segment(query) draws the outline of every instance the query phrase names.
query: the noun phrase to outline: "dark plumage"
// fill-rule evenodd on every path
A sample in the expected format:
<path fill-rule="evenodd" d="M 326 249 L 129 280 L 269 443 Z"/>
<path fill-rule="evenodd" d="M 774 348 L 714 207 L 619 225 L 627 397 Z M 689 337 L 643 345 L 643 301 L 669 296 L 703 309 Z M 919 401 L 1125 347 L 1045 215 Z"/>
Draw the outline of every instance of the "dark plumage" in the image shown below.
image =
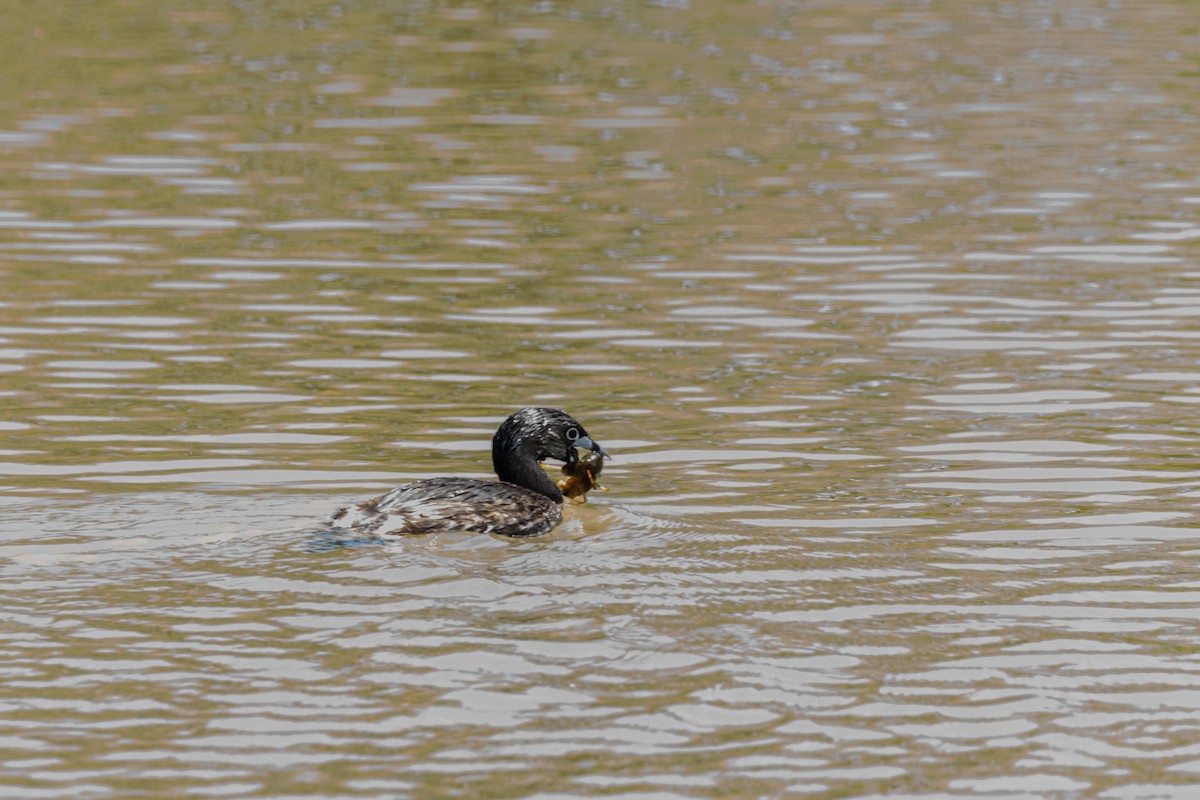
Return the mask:
<path fill-rule="evenodd" d="M 535 407 L 522 409 L 506 419 L 493 437 L 492 450 L 493 467 L 500 481 L 488 481 L 465 478 L 437 478 L 410 483 L 359 505 L 343 508 L 333 515 L 331 526 L 379 534 L 421 534 L 452 530 L 513 536 L 536 536 L 551 530 L 561 521 L 563 493 L 538 462 L 551 457 L 572 466 L 578 459 L 578 448 L 606 455 L 579 423 L 561 410 Z"/>

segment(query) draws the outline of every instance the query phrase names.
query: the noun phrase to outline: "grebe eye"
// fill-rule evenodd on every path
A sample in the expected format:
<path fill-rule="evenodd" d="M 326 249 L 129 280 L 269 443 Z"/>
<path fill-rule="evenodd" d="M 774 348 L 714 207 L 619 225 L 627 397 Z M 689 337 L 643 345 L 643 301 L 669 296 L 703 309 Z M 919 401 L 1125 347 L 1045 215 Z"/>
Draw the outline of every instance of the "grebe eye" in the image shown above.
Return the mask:
<path fill-rule="evenodd" d="M 579 431 L 575 428 L 571 428 L 566 431 L 566 436 L 569 442 L 573 442 L 577 440 L 580 435 Z"/>

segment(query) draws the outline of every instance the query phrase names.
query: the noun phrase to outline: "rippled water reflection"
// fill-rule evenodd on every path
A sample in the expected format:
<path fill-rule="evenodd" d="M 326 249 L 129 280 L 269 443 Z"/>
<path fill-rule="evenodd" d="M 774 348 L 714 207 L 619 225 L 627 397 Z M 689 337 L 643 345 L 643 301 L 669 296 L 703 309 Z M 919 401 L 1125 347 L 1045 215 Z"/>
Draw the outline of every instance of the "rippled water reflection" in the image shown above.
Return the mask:
<path fill-rule="evenodd" d="M 3 573 L 0 787 L 11 797 L 807 797 L 1192 798 L 1200 771 L 1195 510 L 1200 489 L 1191 407 L 1199 401 L 1194 141 L 1195 22 L 1182 3 L 743 4 L 698 1 L 559 5 L 124 4 L 70 12 L 16 7 L 1 14 L 0 165 L 0 378 L 0 569 Z M 532 403 L 566 406 L 614 453 L 606 485 L 550 536 L 526 542 L 454 535 L 381 543 L 322 530 L 335 506 L 416 477 L 487 474 L 490 433 L 511 409 Z"/>

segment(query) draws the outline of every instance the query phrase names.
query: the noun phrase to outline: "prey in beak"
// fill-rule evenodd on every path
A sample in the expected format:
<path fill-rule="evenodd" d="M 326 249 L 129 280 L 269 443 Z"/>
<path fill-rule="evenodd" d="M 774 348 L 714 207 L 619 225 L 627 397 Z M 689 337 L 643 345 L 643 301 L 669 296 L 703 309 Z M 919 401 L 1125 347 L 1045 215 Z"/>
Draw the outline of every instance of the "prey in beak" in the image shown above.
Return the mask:
<path fill-rule="evenodd" d="M 575 449 L 599 453 L 601 457 L 611 459 L 611 457 L 599 444 L 594 442 L 587 436 L 581 436 L 573 442 Z"/>
<path fill-rule="evenodd" d="M 574 441 L 574 446 L 569 451 L 570 460 L 561 469 L 565 477 L 556 482 L 564 497 L 576 503 L 586 503 L 587 493 L 592 490 L 607 491 L 606 487 L 599 485 L 599 476 L 603 469 L 603 461 L 610 456 L 599 446 L 586 437 L 582 437 Z"/>

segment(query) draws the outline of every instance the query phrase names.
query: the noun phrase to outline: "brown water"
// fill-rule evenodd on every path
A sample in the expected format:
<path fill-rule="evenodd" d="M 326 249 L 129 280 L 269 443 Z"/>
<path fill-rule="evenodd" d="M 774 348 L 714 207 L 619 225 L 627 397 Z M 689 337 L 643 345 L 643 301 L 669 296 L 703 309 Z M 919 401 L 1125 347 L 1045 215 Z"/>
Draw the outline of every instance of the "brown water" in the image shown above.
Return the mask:
<path fill-rule="evenodd" d="M 1195 5 L 1181 2 L 586 2 L 567 4 L 125 2 L 5 5 L 0 11 L 0 372 L 0 572 L 0 786 L 4 797 L 651 798 L 1193 798 L 1200 792 L 1200 469 L 1195 409 L 1200 400 L 1200 242 Z M 335 506 L 419 476 L 488 474 L 489 436 L 507 412 L 529 403 L 565 406 L 614 454 L 608 486 L 538 541 L 448 535 L 383 544 L 331 538 L 320 524 Z"/>

